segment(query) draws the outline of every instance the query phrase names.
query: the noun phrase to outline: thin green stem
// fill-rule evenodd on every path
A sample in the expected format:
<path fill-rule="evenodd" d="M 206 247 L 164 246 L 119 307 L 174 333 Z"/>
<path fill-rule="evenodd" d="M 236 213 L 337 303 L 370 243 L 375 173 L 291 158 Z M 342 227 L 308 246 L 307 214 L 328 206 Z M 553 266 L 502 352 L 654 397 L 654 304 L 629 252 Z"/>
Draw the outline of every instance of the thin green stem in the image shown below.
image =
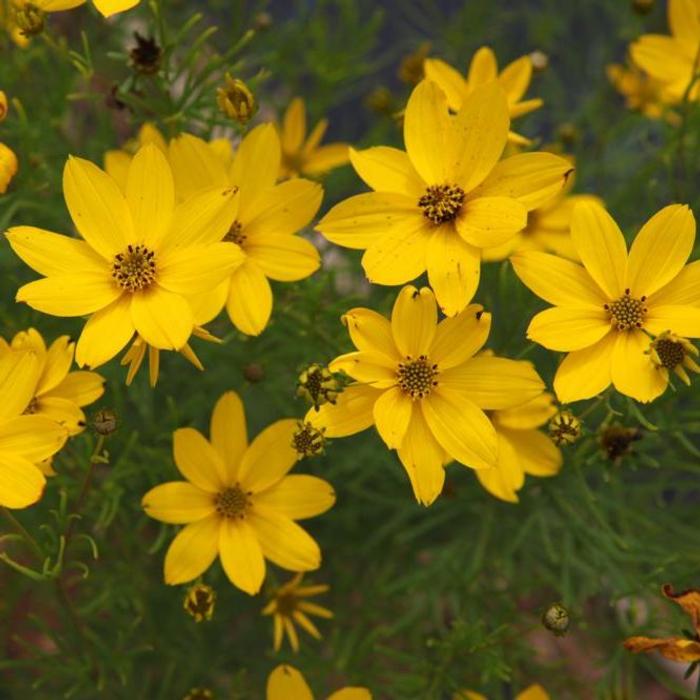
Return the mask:
<path fill-rule="evenodd" d="M 11 524 L 13 528 L 25 541 L 37 558 L 40 564 L 44 562 L 45 555 L 41 548 L 35 539 L 17 519 L 7 507 L 2 507 L 2 512 L 6 520 Z"/>

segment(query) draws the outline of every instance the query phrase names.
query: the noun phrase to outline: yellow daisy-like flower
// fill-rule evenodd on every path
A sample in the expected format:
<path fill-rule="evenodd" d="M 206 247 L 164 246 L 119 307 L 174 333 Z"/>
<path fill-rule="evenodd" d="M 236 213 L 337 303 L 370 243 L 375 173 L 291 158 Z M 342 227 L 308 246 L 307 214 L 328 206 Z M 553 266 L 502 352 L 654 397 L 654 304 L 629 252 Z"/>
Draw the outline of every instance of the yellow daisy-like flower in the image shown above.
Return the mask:
<path fill-rule="evenodd" d="M 664 382 L 668 384 L 671 370 L 689 387 L 691 381 L 687 369 L 695 373 L 700 373 L 700 365 L 692 358 L 698 358 L 699 352 L 697 348 L 685 338 L 680 337 L 670 332 L 664 332 L 651 342 L 649 352 L 652 362 L 663 378 Z"/>
<path fill-rule="evenodd" d="M 550 696 L 540 684 L 534 684 L 519 693 L 515 696 L 515 700 L 550 700 Z M 488 700 L 484 695 L 468 690 L 463 690 L 458 692 L 453 696 L 453 700 Z"/>
<path fill-rule="evenodd" d="M 635 64 L 652 78 L 659 81 L 663 86 L 664 94 L 674 102 L 681 101 L 692 82 L 688 98 L 696 101 L 700 96 L 700 85 L 694 78 L 698 51 L 700 47 L 700 0 L 668 0 L 668 21 L 672 35 L 646 34 L 630 45 L 630 54 Z"/>
<path fill-rule="evenodd" d="M 323 584 L 302 586 L 303 574 L 297 574 L 288 582 L 273 591 L 270 601 L 262 611 L 262 615 L 271 615 L 273 619 L 274 648 L 275 652 L 280 651 L 285 633 L 293 650 L 298 653 L 299 647 L 299 640 L 295 625 L 297 624 L 316 639 L 321 639 L 321 634 L 308 615 L 313 615 L 327 619 L 331 619 L 334 615 L 331 611 L 306 599 L 329 591 L 329 586 Z"/>
<path fill-rule="evenodd" d="M 6 145 L 0 142 L 0 194 L 4 194 L 7 190 L 12 180 L 17 173 L 19 167 L 17 158 L 14 152 Z"/>
<path fill-rule="evenodd" d="M 176 206 L 172 172 L 160 149 L 150 144 L 141 148 L 130 164 L 125 196 L 115 181 L 93 163 L 71 156 L 64 170 L 64 197 L 73 220 L 84 241 L 29 226 L 13 227 L 6 234 L 15 253 L 46 278 L 27 284 L 18 290 L 17 299 L 44 313 L 59 316 L 90 316 L 75 349 L 78 366 L 97 367 L 112 358 L 128 343 L 136 331 L 148 344 L 161 349 L 180 349 L 187 343 L 196 322 L 188 298 L 220 284 L 243 259 L 238 248 L 220 242 L 234 217 L 236 200 L 231 188 L 207 189 Z"/>
<path fill-rule="evenodd" d="M 42 496 L 46 481 L 44 474 L 39 465 L 60 450 L 68 437 L 68 429 L 45 415 L 33 415 L 26 412 L 33 398 L 43 368 L 41 358 L 32 350 L 0 353 L 0 394 L 3 398 L 0 407 L 0 506 L 16 509 L 24 508 L 38 501 Z"/>
<path fill-rule="evenodd" d="M 202 187 L 237 187 L 240 202 L 237 215 L 227 231 L 220 236 L 223 245 L 242 254 L 244 262 L 212 292 L 202 295 L 194 310 L 200 325 L 214 318 L 225 305 L 232 323 L 242 332 L 249 335 L 258 335 L 266 328 L 272 311 L 273 295 L 268 279 L 284 282 L 298 281 L 314 273 L 321 263 L 318 251 L 309 241 L 294 234 L 306 226 L 316 214 L 324 192 L 319 184 L 298 177 L 276 185 L 281 155 L 279 137 L 273 125 L 264 123 L 250 131 L 241 142 L 233 156 L 227 143 L 216 142 L 209 144 L 187 133 L 171 141 L 169 150 L 178 191 L 185 194 L 201 191 Z"/>
<path fill-rule="evenodd" d="M 351 310 L 342 318 L 358 351 L 337 357 L 330 365 L 331 371 L 343 371 L 356 381 L 340 394 L 335 405 L 327 404 L 307 413 L 306 420 L 326 430 L 326 437 L 341 437 L 359 432 L 374 424 L 389 449 L 395 449 L 408 474 L 417 500 L 424 505 L 430 505 L 442 491 L 444 480 L 444 465 L 453 460 L 475 469 L 493 469 L 498 459 L 498 437 L 484 410 L 502 410 L 523 404 L 539 395 L 545 389 L 542 381 L 530 363 L 488 356 L 474 357 L 487 340 L 492 317 L 477 305 L 471 305 L 456 316 L 437 323 L 437 306 L 432 289 L 407 286 L 402 289 L 395 302 L 390 321 L 372 310 L 361 308 Z"/>
<path fill-rule="evenodd" d="M 426 79 L 414 89 L 405 110 L 404 135 L 407 152 L 385 146 L 351 152 L 351 161 L 359 176 L 375 191 L 351 197 L 333 207 L 316 226 L 328 240 L 345 247 L 366 250 L 361 261 L 368 279 L 375 284 L 395 285 L 408 282 L 426 272 L 441 308 L 448 317 L 459 313 L 473 297 L 479 283 L 481 250 L 504 244 L 526 226 L 528 211 L 535 209 L 559 192 L 572 168 L 566 160 L 550 153 L 525 153 L 499 161 L 506 144 L 509 121 L 506 95 L 495 81 L 477 88 L 465 99 L 459 112 L 451 117 L 444 92 L 433 82 Z"/>
<path fill-rule="evenodd" d="M 320 145 L 328 126 L 328 119 L 319 120 L 307 138 L 306 110 L 304 101 L 298 97 L 292 100 L 284 114 L 280 134 L 282 153 L 279 174 L 280 179 L 290 178 L 302 175 L 311 176 L 318 176 L 347 163 L 349 158 L 348 144 L 340 142 Z"/>
<path fill-rule="evenodd" d="M 686 205 L 670 205 L 658 212 L 641 228 L 628 253 L 622 231 L 603 207 L 593 204 L 579 204 L 573 213 L 571 233 L 572 240 L 583 265 L 541 252 L 526 251 L 511 257 L 517 275 L 533 292 L 555 306 L 536 315 L 529 325 L 527 337 L 550 349 L 569 353 L 557 370 L 553 386 L 558 398 L 563 403 L 589 398 L 603 391 L 612 383 L 619 392 L 643 402 L 650 402 L 664 391 L 667 382 L 649 359 L 649 334 L 658 336 L 668 331 L 683 337 L 700 337 L 700 261 L 685 266 L 695 241 L 695 218 Z"/>
<path fill-rule="evenodd" d="M 522 56 L 508 65 L 499 73 L 496 55 L 491 48 L 485 46 L 478 49 L 472 58 L 466 78 L 454 67 L 439 59 L 427 58 L 424 63 L 425 77 L 436 82 L 446 94 L 449 107 L 456 112 L 460 110 L 467 97 L 479 87 L 497 80 L 507 97 L 509 115 L 511 120 L 529 113 L 541 107 L 544 102 L 539 98 L 524 100 L 522 99 L 530 84 L 533 70 L 532 61 L 529 55 Z M 517 145 L 528 145 L 530 140 L 511 131 L 508 136 L 510 142 Z"/>
<path fill-rule="evenodd" d="M 280 665 L 273 670 L 268 679 L 267 685 L 266 700 L 314 700 L 313 694 L 301 673 L 289 665 Z M 360 687 L 347 687 L 330 694 L 326 700 L 372 700 L 372 695 L 368 689 Z"/>
<path fill-rule="evenodd" d="M 549 437 L 539 430 L 557 411 L 551 394 L 544 393 L 525 404 L 507 409 L 490 412 L 490 417 L 496 431 L 498 442 L 498 459 L 494 469 L 476 471 L 476 476 L 483 487 L 494 496 L 505 501 L 518 502 L 518 492 L 524 484 L 526 474 L 541 477 L 553 476 L 559 472 L 562 464 L 562 454 Z"/>
<path fill-rule="evenodd" d="M 149 143 L 155 145 L 167 156 L 168 150 L 167 144 L 161 133 L 153 123 L 144 123 L 140 128 L 136 137 L 126 142 L 121 149 L 108 150 L 104 156 L 104 169 L 117 183 L 123 192 L 126 192 L 126 187 L 129 168 L 135 154 L 139 149 Z"/>
<path fill-rule="evenodd" d="M 640 112 L 650 119 L 659 119 L 665 116 L 671 121 L 673 121 L 672 113 L 668 112 L 667 105 L 673 101 L 665 92 L 663 83 L 651 77 L 632 64 L 628 66 L 617 64 L 611 64 L 606 67 L 606 74 L 609 80 L 615 88 L 625 99 L 625 105 L 628 109 Z M 675 115 L 676 120 L 679 115 Z"/>
<path fill-rule="evenodd" d="M 334 491 L 328 482 L 310 475 L 287 475 L 298 459 L 291 443 L 297 421 L 290 419 L 277 421 L 264 430 L 248 445 L 243 405 L 235 392 L 227 392 L 218 400 L 212 415 L 209 442 L 194 428 L 177 429 L 174 434 L 174 457 L 176 465 L 187 481 L 170 482 L 151 489 L 141 501 L 148 515 L 163 522 L 186 525 L 174 539 L 167 552 L 164 567 L 165 581 L 169 584 L 186 583 L 200 576 L 219 555 L 224 570 L 232 584 L 251 595 L 259 592 L 265 576 L 265 558 L 290 571 L 308 571 L 320 567 L 321 554 L 317 544 L 295 521 L 316 516 L 328 510 L 335 501 Z"/>
<path fill-rule="evenodd" d="M 86 3 L 86 0 L 10 0 L 15 8 L 17 13 L 37 11 L 41 13 L 51 13 L 73 9 Z M 140 3 L 140 0 L 91 0 L 95 7 L 105 18 L 131 9 Z"/>

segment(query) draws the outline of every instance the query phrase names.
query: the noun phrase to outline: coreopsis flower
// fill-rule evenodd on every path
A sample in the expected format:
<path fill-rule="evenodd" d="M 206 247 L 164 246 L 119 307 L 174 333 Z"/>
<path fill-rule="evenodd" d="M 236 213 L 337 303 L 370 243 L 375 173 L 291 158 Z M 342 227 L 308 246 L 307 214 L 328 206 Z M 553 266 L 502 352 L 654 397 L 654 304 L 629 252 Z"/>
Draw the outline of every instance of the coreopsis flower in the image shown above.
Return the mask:
<path fill-rule="evenodd" d="M 226 74 L 224 87 L 217 88 L 217 103 L 220 110 L 230 118 L 244 126 L 254 115 L 257 108 L 257 103 L 254 95 L 245 82 L 239 79 L 234 79 L 230 74 Z"/>
<path fill-rule="evenodd" d="M 40 32 L 43 28 L 43 14 L 69 10 L 85 4 L 88 0 L 12 0 L 15 12 L 17 16 L 17 22 L 24 32 L 29 35 Z M 123 12 L 132 8 L 139 4 L 140 0 L 92 0 L 92 4 L 105 17 L 109 17 L 115 14 Z M 23 26 L 22 21 L 27 22 L 27 27 Z"/>
<path fill-rule="evenodd" d="M 219 555 L 225 574 L 235 586 L 252 595 L 259 591 L 265 576 L 265 558 L 285 569 L 297 572 L 315 569 L 320 566 L 321 554 L 317 544 L 295 521 L 312 517 L 327 511 L 335 501 L 334 491 L 328 482 L 310 475 L 287 475 L 298 459 L 291 443 L 297 421 L 291 419 L 279 420 L 265 429 L 248 446 L 246 423 L 241 399 L 233 392 L 227 392 L 218 400 L 212 415 L 209 440 L 193 428 L 176 429 L 173 438 L 175 464 L 186 481 L 175 481 L 156 486 L 143 497 L 142 504 L 148 515 L 162 522 L 185 525 L 172 542 L 165 557 L 164 573 L 167 584 L 186 583 L 200 576 Z"/>
<path fill-rule="evenodd" d="M 0 142 L 0 194 L 4 194 L 7 190 L 12 180 L 18 171 L 18 160 L 14 152 L 6 145 Z"/>
<path fill-rule="evenodd" d="M 234 218 L 236 202 L 232 188 L 208 189 L 176 206 L 172 172 L 162 152 L 151 144 L 142 147 L 129 166 L 126 195 L 104 171 L 86 160 L 70 157 L 64 171 L 64 194 L 68 208 L 82 240 L 27 226 L 12 227 L 6 234 L 14 251 L 30 266 L 46 278 L 25 285 L 17 291 L 17 299 L 44 313 L 59 316 L 90 316 L 77 342 L 76 357 L 79 366 L 97 367 L 115 356 L 137 332 L 148 344 L 160 349 L 180 349 L 187 343 L 196 322 L 188 298 L 221 283 L 243 259 L 238 248 L 220 242 Z"/>
<path fill-rule="evenodd" d="M 550 153 L 525 153 L 499 161 L 506 143 L 509 121 L 506 95 L 495 81 L 477 88 L 465 99 L 458 114 L 450 116 L 445 95 L 435 83 L 426 79 L 413 90 L 405 111 L 404 136 L 407 152 L 382 146 L 360 151 L 351 150 L 351 161 L 359 176 L 375 191 L 357 195 L 335 205 L 316 226 L 328 240 L 347 248 L 366 249 L 361 263 L 370 282 L 394 286 L 410 281 L 426 272 L 441 309 L 450 317 L 460 312 L 471 300 L 479 284 L 481 250 L 504 244 L 526 226 L 528 214 L 559 192 L 572 168 L 566 160 Z"/>
<path fill-rule="evenodd" d="M 661 210 L 642 226 L 628 253 L 625 240 L 618 226 L 603 207 L 593 204 L 579 204 L 574 211 L 571 230 L 572 240 L 583 265 L 538 251 L 524 251 L 511 257 L 517 275 L 533 292 L 555 306 L 536 315 L 529 325 L 527 337 L 550 349 L 569 353 L 559 366 L 554 381 L 554 388 L 559 400 L 564 403 L 590 398 L 603 391 L 612 383 L 617 391 L 643 402 L 650 402 L 664 391 L 667 381 L 650 359 L 648 334 L 659 336 L 668 331 L 684 338 L 700 337 L 700 289 L 697 281 L 700 270 L 700 261 L 685 266 L 695 240 L 695 218 L 686 205 L 670 205 Z"/>
<path fill-rule="evenodd" d="M 693 358 L 698 358 L 699 350 L 685 338 L 680 337 L 670 332 L 666 331 L 653 340 L 648 351 L 653 364 L 662 378 L 665 387 L 669 381 L 671 371 L 675 373 L 688 387 L 691 383 L 687 370 L 700 374 L 700 367 Z"/>
<path fill-rule="evenodd" d="M 30 43 L 30 39 L 22 31 L 16 22 L 14 9 L 4 2 L 0 2 L 0 29 L 6 31 L 15 45 L 21 48 L 25 48 Z"/>
<path fill-rule="evenodd" d="M 202 297 L 207 311 L 196 311 L 201 324 L 216 316 L 225 305 L 232 322 L 240 331 L 249 335 L 258 335 L 266 328 L 272 311 L 273 297 L 268 279 L 284 282 L 298 281 L 314 273 L 320 265 L 320 258 L 316 249 L 309 241 L 294 234 L 306 226 L 314 216 L 320 205 L 323 191 L 319 184 L 298 177 L 276 185 L 280 159 L 280 141 L 273 124 L 262 124 L 250 131 L 243 139 L 233 157 L 218 143 L 209 144 L 187 133 L 170 142 L 170 156 L 179 193 L 188 194 L 199 191 L 204 187 L 237 187 L 240 202 L 237 215 L 227 231 L 219 237 L 223 245 L 242 254 L 244 260 L 220 286 Z"/>
<path fill-rule="evenodd" d="M 344 372 L 355 381 L 344 389 L 334 405 L 326 404 L 307 413 L 306 420 L 319 427 L 325 427 L 327 437 L 342 437 L 359 432 L 373 425 L 389 449 L 395 449 L 409 477 L 417 500 L 424 505 L 430 505 L 442 491 L 444 480 L 444 465 L 453 460 L 475 469 L 493 469 L 498 459 L 498 437 L 484 410 L 502 410 L 524 404 L 541 394 L 544 385 L 531 364 L 497 357 L 474 356 L 483 346 L 490 330 L 491 316 L 479 305 L 471 305 L 455 317 L 437 323 L 437 306 L 432 289 L 407 286 L 397 296 L 390 321 L 372 310 L 364 308 L 352 309 L 342 317 L 357 351 L 342 355 L 329 364 L 332 371 Z"/>
<path fill-rule="evenodd" d="M 297 421 L 297 428 L 292 437 L 292 445 L 300 458 L 310 457 L 322 455 L 324 452 L 326 441 L 323 428 L 319 429 L 314 426 L 308 421 Z"/>
<path fill-rule="evenodd" d="M 296 574 L 291 580 L 274 590 L 268 603 L 263 609 L 262 614 L 273 617 L 273 640 L 275 653 L 280 651 L 285 634 L 294 652 L 299 651 L 299 639 L 295 624 L 299 626 L 316 639 L 321 639 L 321 635 L 318 629 L 308 616 L 312 615 L 330 620 L 334 616 L 330 610 L 309 601 L 308 598 L 324 593 L 329 590 L 329 586 L 324 584 L 310 585 L 302 585 L 303 574 Z"/>
<path fill-rule="evenodd" d="M 301 673 L 289 665 L 280 665 L 273 670 L 268 678 L 266 696 L 266 700 L 314 700 L 313 694 Z M 360 687 L 347 687 L 330 694 L 326 700 L 372 700 L 372 695 L 368 689 Z"/>
<path fill-rule="evenodd" d="M 633 64 L 627 66 L 619 64 L 611 64 L 606 67 L 606 74 L 610 82 L 625 100 L 625 105 L 628 109 L 640 112 L 650 119 L 659 119 L 665 116 L 672 122 L 673 118 L 668 110 L 668 103 L 674 101 L 664 92 L 664 84 L 648 75 Z"/>
<path fill-rule="evenodd" d="M 292 100 L 284 114 L 280 131 L 282 154 L 279 173 L 280 179 L 292 178 L 300 175 L 318 176 L 347 163 L 349 158 L 348 144 L 337 142 L 320 145 L 328 126 L 328 119 L 322 119 L 317 123 L 307 137 L 307 121 L 305 103 L 298 97 Z"/>
<path fill-rule="evenodd" d="M 549 437 L 539 430 L 557 411 L 550 393 L 543 394 L 522 405 L 507 409 L 494 411 L 489 414 L 498 438 L 498 456 L 495 468 L 476 470 L 475 474 L 482 486 L 495 497 L 510 502 L 519 502 L 517 492 L 522 488 L 526 474 L 541 477 L 553 476 L 559 472 L 562 464 L 562 454 Z"/>
<path fill-rule="evenodd" d="M 114 149 L 106 152 L 104 158 L 104 169 L 117 183 L 123 192 L 126 192 L 126 186 L 129 167 L 136 152 L 145 145 L 151 143 L 157 146 L 166 156 L 168 152 L 167 143 L 161 133 L 154 124 L 146 122 L 141 126 L 136 137 L 126 142 L 121 149 Z"/>
<path fill-rule="evenodd" d="M 317 363 L 313 363 L 301 371 L 297 380 L 296 396 L 306 399 L 317 411 L 321 405 L 328 403 L 335 404 L 338 396 L 342 389 L 341 384 L 329 369 Z"/>
<path fill-rule="evenodd" d="M 467 97 L 480 87 L 496 80 L 506 94 L 510 119 L 512 120 L 529 113 L 541 107 L 543 102 L 540 98 L 522 99 L 530 84 L 533 69 L 532 60 L 529 55 L 522 56 L 509 64 L 499 73 L 496 55 L 491 48 L 484 46 L 477 50 L 472 58 L 467 75 L 463 76 L 458 70 L 440 59 L 426 58 L 424 65 L 425 76 L 439 85 L 446 95 L 449 108 L 458 113 Z M 511 131 L 508 136 L 511 143 L 528 146 L 530 140 Z"/>
<path fill-rule="evenodd" d="M 550 700 L 550 696 L 540 684 L 534 684 L 519 693 L 515 696 L 515 700 Z M 458 692 L 453 696 L 453 700 L 487 700 L 486 696 L 469 690 L 463 690 Z"/>
<path fill-rule="evenodd" d="M 664 597 L 679 605 L 690 617 L 693 629 L 693 636 L 687 637 L 673 637 L 652 638 L 640 636 L 630 637 L 624 641 L 625 648 L 636 653 L 656 650 L 664 657 L 674 661 L 684 662 L 693 664 L 700 662 L 700 589 L 689 589 L 675 594 L 671 585 L 667 584 L 662 587 L 662 593 Z"/>
<path fill-rule="evenodd" d="M 667 7 L 669 24 L 671 35 L 649 34 L 643 35 L 630 45 L 630 54 L 634 64 L 651 77 L 662 84 L 664 94 L 673 101 L 678 102 L 682 100 L 688 90 L 688 99 L 694 101 L 700 97 L 700 86 L 695 78 L 697 54 L 700 43 L 700 0 L 669 0 Z"/>
<path fill-rule="evenodd" d="M 559 446 L 574 444 L 582 436 L 582 423 L 571 411 L 563 410 L 556 413 L 551 419 L 548 426 L 549 434 L 554 443 Z"/>
<path fill-rule="evenodd" d="M 0 506 L 15 509 L 25 508 L 37 502 L 42 496 L 46 481 L 44 473 L 39 465 L 59 451 L 68 438 L 68 429 L 45 415 L 35 415 L 26 412 L 34 396 L 38 380 L 42 372 L 42 362 L 37 353 L 31 350 L 0 353 L 0 394 L 3 398 L 0 410 Z"/>

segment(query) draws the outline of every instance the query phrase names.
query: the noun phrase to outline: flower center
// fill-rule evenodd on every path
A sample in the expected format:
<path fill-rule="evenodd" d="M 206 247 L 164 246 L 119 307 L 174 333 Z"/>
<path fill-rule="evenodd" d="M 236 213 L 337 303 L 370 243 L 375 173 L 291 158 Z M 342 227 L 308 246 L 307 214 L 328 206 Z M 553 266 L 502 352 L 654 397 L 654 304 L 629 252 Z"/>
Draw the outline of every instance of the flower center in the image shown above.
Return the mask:
<path fill-rule="evenodd" d="M 292 446 L 300 458 L 321 455 L 324 451 L 325 438 L 324 436 L 325 428 L 316 429 L 311 422 L 298 421 L 297 428 L 292 437 Z"/>
<path fill-rule="evenodd" d="M 427 188 L 425 194 L 418 200 L 418 206 L 423 209 L 423 213 L 433 224 L 441 224 L 451 221 L 456 218 L 464 202 L 465 194 L 461 188 L 455 185 L 432 185 Z"/>
<path fill-rule="evenodd" d="M 290 617 L 296 610 L 298 606 L 298 601 L 297 596 L 293 593 L 290 592 L 277 595 L 276 602 L 277 611 L 280 615 Z"/>
<path fill-rule="evenodd" d="M 156 273 L 155 252 L 142 245 L 128 245 L 126 252 L 115 255 L 112 267 L 112 276 L 117 284 L 125 290 L 130 292 L 134 292 L 146 289 L 155 281 Z"/>
<path fill-rule="evenodd" d="M 668 338 L 659 338 L 654 341 L 653 346 L 661 366 L 669 369 L 673 369 L 677 366 L 683 363 L 686 354 L 685 349 L 682 343 L 674 341 Z"/>
<path fill-rule="evenodd" d="M 238 221 L 234 221 L 229 230 L 225 235 L 223 239 L 224 242 L 231 242 L 236 244 L 242 246 L 245 241 L 247 237 L 242 231 L 242 224 Z"/>
<path fill-rule="evenodd" d="M 244 518 L 250 506 L 250 492 L 246 493 L 237 485 L 236 486 L 227 488 L 223 491 L 217 494 L 215 498 L 215 507 L 217 512 L 223 517 L 230 519 L 236 518 L 240 519 Z"/>
<path fill-rule="evenodd" d="M 611 323 L 620 331 L 627 330 L 634 328 L 641 328 L 646 317 L 647 309 L 644 304 L 647 296 L 643 296 L 638 299 L 630 296 L 630 290 L 626 289 L 624 295 L 618 299 L 603 306 L 608 313 Z"/>
<path fill-rule="evenodd" d="M 421 355 L 417 359 L 413 360 L 408 356 L 407 361 L 399 364 L 397 374 L 399 387 L 413 399 L 423 398 L 429 395 L 432 390 L 438 383 L 436 379 L 439 373 L 437 368 L 437 364 L 430 364 L 428 359 L 425 355 Z"/>

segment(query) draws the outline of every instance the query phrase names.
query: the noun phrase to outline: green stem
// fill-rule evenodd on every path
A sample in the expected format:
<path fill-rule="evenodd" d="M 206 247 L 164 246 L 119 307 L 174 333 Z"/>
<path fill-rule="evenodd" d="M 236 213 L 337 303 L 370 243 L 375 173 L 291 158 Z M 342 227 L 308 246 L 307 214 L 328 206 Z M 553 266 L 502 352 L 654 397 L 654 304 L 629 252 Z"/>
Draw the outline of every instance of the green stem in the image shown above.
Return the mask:
<path fill-rule="evenodd" d="M 11 524 L 13 528 L 26 542 L 38 559 L 39 563 L 44 563 L 45 555 L 41 548 L 35 539 L 6 507 L 2 507 L 2 512 L 6 520 Z"/>

